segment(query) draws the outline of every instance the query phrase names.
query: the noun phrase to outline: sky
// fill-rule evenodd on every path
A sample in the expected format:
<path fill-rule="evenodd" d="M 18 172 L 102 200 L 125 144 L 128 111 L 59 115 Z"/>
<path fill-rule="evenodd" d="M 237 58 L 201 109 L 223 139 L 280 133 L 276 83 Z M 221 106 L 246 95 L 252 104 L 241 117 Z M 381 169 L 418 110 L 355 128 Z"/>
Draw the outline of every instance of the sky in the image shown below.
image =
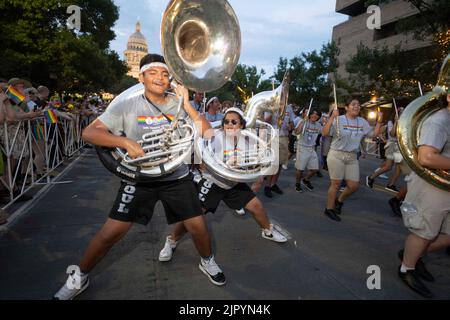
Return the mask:
<path fill-rule="evenodd" d="M 333 26 L 345 21 L 347 16 L 334 12 L 336 0 L 228 0 L 238 18 L 240 24 L 242 41 L 241 55 L 239 63 L 255 66 L 259 69 L 263 68 L 266 72 L 266 76 L 272 75 L 278 63 L 280 57 L 291 58 L 303 52 L 309 52 L 313 50 L 320 50 L 323 45 L 331 40 Z M 114 28 L 116 39 L 111 42 L 111 48 L 119 54 L 122 59 L 129 36 L 135 31 L 136 22 L 140 20 L 142 32 L 146 38 L 149 46 L 149 53 L 161 53 L 160 36 L 161 16 L 170 0 L 113 0 L 119 8 L 120 16 Z"/>

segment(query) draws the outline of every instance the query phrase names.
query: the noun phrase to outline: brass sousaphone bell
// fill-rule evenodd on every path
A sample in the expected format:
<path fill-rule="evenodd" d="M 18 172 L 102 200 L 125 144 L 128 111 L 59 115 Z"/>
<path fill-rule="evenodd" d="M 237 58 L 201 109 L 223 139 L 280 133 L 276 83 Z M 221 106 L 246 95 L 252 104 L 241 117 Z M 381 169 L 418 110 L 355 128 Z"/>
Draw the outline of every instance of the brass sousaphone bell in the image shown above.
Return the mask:
<path fill-rule="evenodd" d="M 446 191 L 450 191 L 450 176 L 449 172 L 442 170 L 434 170 L 423 167 L 418 160 L 418 147 L 420 134 L 424 121 L 436 112 L 444 107 L 440 102 L 442 96 L 447 94 L 447 91 L 450 86 L 450 55 L 448 55 L 444 61 L 438 79 L 437 84 L 432 91 L 418 98 L 410 103 L 403 112 L 399 120 L 397 130 L 398 142 L 400 150 L 405 160 L 411 169 L 422 178 L 436 187 Z"/>
<path fill-rule="evenodd" d="M 161 24 L 161 40 L 163 54 L 171 75 L 177 82 L 194 91 L 209 92 L 220 88 L 228 81 L 234 72 L 240 56 L 241 36 L 238 20 L 230 4 L 225 0 L 171 0 L 164 13 Z M 180 117 L 184 100 L 179 98 L 178 112 L 174 121 L 156 132 L 151 132 L 143 136 L 139 142 L 146 153 L 144 157 L 132 159 L 127 155 L 126 151 L 119 148 L 113 149 L 97 148 L 100 159 L 107 169 L 122 178 L 136 182 L 149 182 L 173 172 L 183 164 L 189 162 L 193 149 L 193 142 L 196 135 L 195 126 Z M 144 94 L 144 88 L 142 84 L 138 84 L 125 91 L 110 103 L 124 102 L 131 97 Z"/>

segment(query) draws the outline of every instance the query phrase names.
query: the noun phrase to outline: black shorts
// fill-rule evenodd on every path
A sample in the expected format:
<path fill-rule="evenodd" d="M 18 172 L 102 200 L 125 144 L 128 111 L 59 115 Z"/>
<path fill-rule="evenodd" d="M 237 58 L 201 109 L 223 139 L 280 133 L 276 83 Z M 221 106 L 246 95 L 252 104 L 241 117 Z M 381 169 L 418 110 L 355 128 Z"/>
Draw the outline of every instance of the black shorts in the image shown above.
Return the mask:
<path fill-rule="evenodd" d="M 198 192 L 198 197 L 204 209 L 208 212 L 214 213 L 219 205 L 220 201 L 223 200 L 227 206 L 234 210 L 238 210 L 244 208 L 255 196 L 255 195 L 248 185 L 243 183 L 240 183 L 230 189 L 224 189 L 209 181 L 205 179 L 202 179 L 196 184 Z"/>
<path fill-rule="evenodd" d="M 162 182 L 158 182 L 150 184 L 133 184 L 123 181 L 117 195 L 116 199 L 109 216 L 112 219 L 125 222 L 132 222 L 145 225 L 150 221 L 153 214 L 154 208 L 158 200 L 161 200 L 165 210 L 166 217 L 168 224 L 171 224 L 189 219 L 193 217 L 202 215 L 202 208 L 197 196 L 197 190 L 190 174 L 186 177 L 175 181 Z"/>

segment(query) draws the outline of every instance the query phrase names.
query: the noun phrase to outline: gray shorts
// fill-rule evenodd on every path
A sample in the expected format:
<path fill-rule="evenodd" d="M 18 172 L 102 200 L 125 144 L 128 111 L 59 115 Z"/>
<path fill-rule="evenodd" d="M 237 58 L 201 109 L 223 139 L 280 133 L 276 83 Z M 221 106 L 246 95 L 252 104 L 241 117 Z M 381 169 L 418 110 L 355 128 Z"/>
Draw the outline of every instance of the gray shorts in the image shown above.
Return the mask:
<path fill-rule="evenodd" d="M 413 233 L 424 239 L 434 240 L 440 233 L 450 235 L 450 192 L 444 191 L 431 185 L 414 173 L 408 177 L 408 191 L 402 206 L 402 213 L 405 226 Z"/>
<path fill-rule="evenodd" d="M 302 171 L 307 170 L 305 169 L 312 170 L 318 170 L 319 168 L 319 162 L 317 154 L 313 147 L 306 147 L 297 145 L 296 161 L 295 166 L 297 170 Z"/>
<path fill-rule="evenodd" d="M 286 165 L 288 164 L 289 142 L 289 138 L 286 136 L 280 136 L 279 139 L 279 165 Z"/>
<path fill-rule="evenodd" d="M 327 161 L 328 169 L 331 180 L 346 180 L 350 181 L 359 182 L 360 179 L 359 164 L 356 153 L 339 151 L 334 150 L 330 150 L 328 154 Z"/>

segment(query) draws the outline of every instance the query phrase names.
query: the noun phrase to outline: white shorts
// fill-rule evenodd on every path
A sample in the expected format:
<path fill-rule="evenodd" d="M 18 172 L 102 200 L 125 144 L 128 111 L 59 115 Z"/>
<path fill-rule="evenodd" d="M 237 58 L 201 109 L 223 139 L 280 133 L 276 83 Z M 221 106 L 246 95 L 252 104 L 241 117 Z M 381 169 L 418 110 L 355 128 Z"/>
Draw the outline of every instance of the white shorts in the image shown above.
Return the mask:
<path fill-rule="evenodd" d="M 317 154 L 313 147 L 309 147 L 301 146 L 297 145 L 296 161 L 295 166 L 297 170 L 302 171 L 307 170 L 305 169 L 312 170 L 318 170 L 319 168 L 319 162 Z"/>

